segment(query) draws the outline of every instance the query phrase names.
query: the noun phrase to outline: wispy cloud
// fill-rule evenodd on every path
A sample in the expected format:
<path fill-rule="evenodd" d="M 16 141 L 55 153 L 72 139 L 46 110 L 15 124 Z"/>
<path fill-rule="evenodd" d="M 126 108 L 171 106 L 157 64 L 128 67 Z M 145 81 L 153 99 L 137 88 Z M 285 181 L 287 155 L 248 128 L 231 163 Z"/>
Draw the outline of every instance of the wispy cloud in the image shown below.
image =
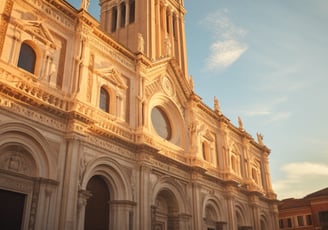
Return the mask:
<path fill-rule="evenodd" d="M 215 38 L 210 47 L 210 53 L 206 63 L 206 67 L 208 70 L 223 69 L 228 67 L 240 58 L 241 55 L 247 50 L 248 46 L 242 40 L 247 33 L 247 31 L 235 25 L 234 24 L 229 17 L 229 12 L 226 10 L 221 10 L 207 16 L 202 23 L 204 25 L 212 32 Z"/>
<path fill-rule="evenodd" d="M 284 96 L 280 97 L 278 97 L 273 99 L 270 101 L 266 101 L 265 104 L 256 104 L 249 107 L 241 112 L 241 113 L 247 117 L 266 117 L 267 122 L 274 122 L 283 120 L 287 119 L 291 117 L 292 113 L 288 111 L 277 111 L 277 107 L 278 107 L 282 104 L 288 101 L 288 98 Z"/>
<path fill-rule="evenodd" d="M 319 189 L 323 188 L 327 186 L 328 166 L 327 164 L 324 164 L 312 162 L 294 162 L 283 165 L 281 169 L 286 175 L 284 179 L 277 181 L 273 182 L 273 186 L 275 190 L 278 195 L 279 199 L 290 198 L 288 197 L 300 198 Z"/>

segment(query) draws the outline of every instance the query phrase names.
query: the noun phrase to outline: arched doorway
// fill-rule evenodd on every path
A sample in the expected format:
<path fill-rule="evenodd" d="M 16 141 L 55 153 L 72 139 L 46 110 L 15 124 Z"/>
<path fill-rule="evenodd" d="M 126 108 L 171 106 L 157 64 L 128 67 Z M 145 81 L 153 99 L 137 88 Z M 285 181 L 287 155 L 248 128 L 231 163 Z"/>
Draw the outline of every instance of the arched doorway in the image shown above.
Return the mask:
<path fill-rule="evenodd" d="M 110 195 L 107 184 L 101 176 L 93 176 L 90 180 L 87 185 L 87 190 L 91 193 L 91 197 L 87 201 L 85 212 L 85 219 L 84 230 L 109 230 L 109 205 Z"/>
<path fill-rule="evenodd" d="M 178 204 L 176 198 L 172 192 L 168 190 L 163 190 L 158 193 L 158 194 L 156 198 L 155 205 L 153 208 L 153 213 L 152 220 L 153 224 L 152 229 L 155 230 L 179 230 L 179 218 L 178 214 L 179 212 Z"/>
<path fill-rule="evenodd" d="M 204 227 L 202 227 L 206 230 L 221 230 L 225 229 L 226 225 L 226 222 L 220 221 L 221 219 L 219 211 L 214 201 L 211 200 L 210 199 L 205 207 L 205 214 L 203 219 L 204 223 Z"/>
<path fill-rule="evenodd" d="M 269 226 L 266 218 L 263 214 L 260 219 L 260 230 L 268 230 L 269 229 L 268 225 Z"/>

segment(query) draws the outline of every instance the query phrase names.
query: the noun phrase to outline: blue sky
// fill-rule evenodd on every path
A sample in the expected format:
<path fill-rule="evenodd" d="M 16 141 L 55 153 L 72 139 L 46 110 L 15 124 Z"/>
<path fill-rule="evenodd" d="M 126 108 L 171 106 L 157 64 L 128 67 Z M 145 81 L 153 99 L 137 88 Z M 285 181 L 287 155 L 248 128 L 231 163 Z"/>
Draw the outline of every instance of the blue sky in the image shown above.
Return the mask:
<path fill-rule="evenodd" d="M 279 199 L 290 197 L 302 197 L 307 194 L 328 186 L 328 89 L 328 25 L 328 0 L 276 0 L 272 1 L 254 0 L 208 0 L 204 1 L 194 0 L 185 0 L 185 6 L 187 13 L 185 19 L 189 70 L 189 74 L 193 76 L 196 92 L 208 106 L 213 106 L 214 95 L 219 99 L 222 112 L 236 125 L 238 116 L 242 119 L 245 129 L 255 137 L 257 132 L 264 134 L 264 143 L 271 149 L 270 166 L 273 187 Z M 98 1 L 91 0 L 90 11 L 97 8 Z M 75 6 L 79 6 L 78 0 L 68 0 Z"/>

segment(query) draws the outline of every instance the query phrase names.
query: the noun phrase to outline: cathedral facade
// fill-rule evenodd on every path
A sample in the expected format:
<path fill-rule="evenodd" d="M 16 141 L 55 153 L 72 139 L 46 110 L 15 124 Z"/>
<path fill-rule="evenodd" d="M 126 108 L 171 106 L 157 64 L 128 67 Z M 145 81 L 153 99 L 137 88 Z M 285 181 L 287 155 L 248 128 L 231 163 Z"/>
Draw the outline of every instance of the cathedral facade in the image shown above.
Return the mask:
<path fill-rule="evenodd" d="M 276 196 L 271 185 L 268 159 L 270 151 L 263 143 L 261 134 L 255 140 L 243 127 L 242 120 L 237 127 L 221 112 L 218 100 L 214 98 L 213 108 L 206 105 L 194 91 L 193 79 L 188 75 L 184 21 L 185 10 L 183 0 L 100 0 L 100 21 L 94 19 L 88 12 L 89 1 L 82 0 L 80 8 L 76 9 L 64 0 L 1 0 L 0 5 L 0 223 L 0 229 L 95 230 L 119 229 L 124 230 L 278 230 L 278 216 Z"/>

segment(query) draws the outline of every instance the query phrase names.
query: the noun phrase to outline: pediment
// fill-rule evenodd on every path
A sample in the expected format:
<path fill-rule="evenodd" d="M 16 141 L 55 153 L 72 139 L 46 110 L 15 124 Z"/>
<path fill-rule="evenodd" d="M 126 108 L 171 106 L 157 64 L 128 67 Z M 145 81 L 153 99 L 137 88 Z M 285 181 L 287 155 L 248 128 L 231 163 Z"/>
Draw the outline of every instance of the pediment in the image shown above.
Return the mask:
<path fill-rule="evenodd" d="M 28 32 L 37 37 L 41 40 L 46 43 L 51 43 L 49 44 L 55 45 L 54 39 L 51 34 L 49 30 L 43 25 L 41 21 L 25 21 L 23 27 L 26 32 Z"/>
<path fill-rule="evenodd" d="M 118 88 L 126 89 L 127 87 L 126 83 L 123 80 L 123 78 L 121 74 L 113 67 L 111 67 L 107 68 L 99 69 L 95 70 L 95 72 L 96 74 L 111 82 L 114 85 L 120 87 Z"/>
<path fill-rule="evenodd" d="M 192 78 L 187 79 L 180 68 L 176 60 L 172 59 L 166 59 L 168 60 L 163 60 L 153 63 L 151 67 L 147 70 L 147 79 L 146 86 L 147 96 L 149 96 L 156 92 L 160 90 L 172 97 L 175 93 L 179 95 L 179 97 L 188 98 L 193 94 L 193 83 Z"/>
<path fill-rule="evenodd" d="M 211 134 L 209 130 L 206 130 L 204 137 L 211 142 L 215 141 L 214 140 L 214 139 Z"/>

